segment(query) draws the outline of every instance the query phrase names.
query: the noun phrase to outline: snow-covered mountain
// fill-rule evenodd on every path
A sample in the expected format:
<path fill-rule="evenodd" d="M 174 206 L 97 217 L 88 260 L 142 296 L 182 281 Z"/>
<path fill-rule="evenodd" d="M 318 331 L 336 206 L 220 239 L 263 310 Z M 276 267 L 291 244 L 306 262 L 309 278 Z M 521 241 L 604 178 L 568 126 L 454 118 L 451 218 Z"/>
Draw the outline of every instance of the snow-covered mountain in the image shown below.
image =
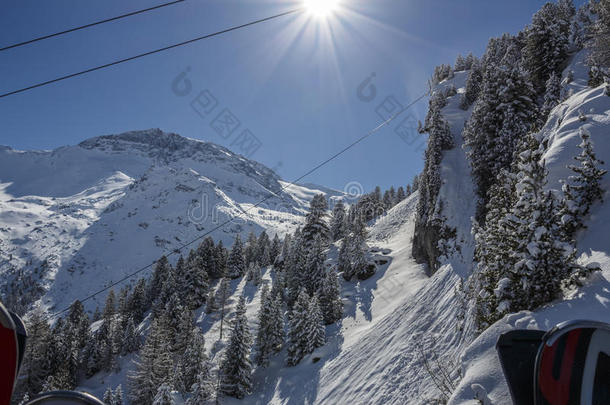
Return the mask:
<path fill-rule="evenodd" d="M 28 278 L 41 286 L 37 295 L 44 294 L 44 305 L 51 309 L 61 309 L 75 299 L 84 297 L 202 235 L 210 232 L 212 238 L 230 246 L 238 232 L 244 236 L 251 231 L 282 235 L 300 225 L 310 199 L 320 190 L 299 186 L 289 186 L 268 168 L 215 144 L 189 139 L 155 129 L 93 138 L 74 146 L 63 147 L 52 151 L 17 151 L 5 146 L 0 149 L 0 271 L 2 280 L 16 288 L 32 289 Z M 96 300 L 87 301 L 87 309 L 96 308 Z M 241 215 L 238 219 L 224 226 L 220 225 Z M 263 200 L 263 205 L 250 209 Z"/>

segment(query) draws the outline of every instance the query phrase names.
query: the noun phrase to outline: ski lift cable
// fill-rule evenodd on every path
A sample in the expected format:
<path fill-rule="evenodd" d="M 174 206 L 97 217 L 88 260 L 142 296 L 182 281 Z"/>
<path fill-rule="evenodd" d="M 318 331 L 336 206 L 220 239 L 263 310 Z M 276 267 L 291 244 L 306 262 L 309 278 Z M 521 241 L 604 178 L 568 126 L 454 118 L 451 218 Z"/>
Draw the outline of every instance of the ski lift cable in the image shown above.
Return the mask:
<path fill-rule="evenodd" d="M 0 52 L 48 39 L 95 26 L 143 13 L 151 11 L 184 2 L 185 0 L 176 0 L 155 6 L 131 12 L 102 20 L 76 27 L 51 34 L 46 35 L 0 48 Z"/>
<path fill-rule="evenodd" d="M 429 95 L 429 91 L 426 92 L 368 132 L 362 136 L 311 169 L 287 185 L 280 186 L 280 195 L 286 190 L 329 163 L 371 136 L 378 132 L 401 115 L 411 107 L 424 98 Z M 233 218 L 227 220 L 192 240 L 174 249 L 165 256 L 168 257 L 180 253 L 183 249 L 188 247 L 201 240 L 215 231 L 222 228 L 258 207 L 273 197 L 278 195 L 271 193 L 269 195 L 257 203 Z M 95 297 L 100 294 L 109 290 L 116 286 L 153 267 L 157 263 L 157 259 L 118 280 L 80 300 L 80 302 L 85 302 Z M 50 315 L 47 319 L 53 319 L 58 317 L 69 310 L 71 306 L 70 306 Z"/>
<path fill-rule="evenodd" d="M 133 56 L 125 58 L 70 74 L 15 90 L 6 93 L 0 94 L 0 99 L 30 90 L 72 78 L 120 64 L 147 56 L 158 53 L 207 39 L 244 28 L 296 13 L 302 12 L 306 9 L 302 7 L 268 17 L 250 22 L 198 37 L 160 48 Z"/>

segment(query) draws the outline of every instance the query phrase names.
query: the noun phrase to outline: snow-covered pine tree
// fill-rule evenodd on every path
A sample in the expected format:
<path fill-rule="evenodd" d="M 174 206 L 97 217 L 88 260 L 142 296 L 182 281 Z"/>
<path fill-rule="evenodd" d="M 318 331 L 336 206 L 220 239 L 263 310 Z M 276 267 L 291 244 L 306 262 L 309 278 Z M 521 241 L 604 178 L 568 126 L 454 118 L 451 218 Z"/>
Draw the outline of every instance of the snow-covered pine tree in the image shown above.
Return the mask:
<path fill-rule="evenodd" d="M 322 311 L 324 322 L 328 325 L 333 323 L 341 319 L 343 312 L 343 304 L 341 300 L 339 282 L 337 274 L 335 270 L 329 269 L 326 273 L 320 293 L 320 307 Z"/>
<path fill-rule="evenodd" d="M 403 187 L 401 186 L 398 187 L 396 198 L 396 203 L 398 203 L 404 200 L 406 197 L 405 191 Z"/>
<path fill-rule="evenodd" d="M 472 64 L 470 74 L 469 72 L 468 77 L 466 83 L 465 91 L 461 101 L 461 109 L 467 110 L 477 99 L 481 90 L 481 83 L 483 79 L 483 73 L 482 66 L 478 60 Z"/>
<path fill-rule="evenodd" d="M 221 265 L 220 260 L 219 254 L 212 238 L 208 236 L 202 242 L 197 249 L 197 253 L 207 273 L 209 279 L 218 279 L 222 277 L 224 270 Z"/>
<path fill-rule="evenodd" d="M 48 359 L 49 345 L 52 344 L 51 330 L 46 317 L 42 309 L 35 306 L 26 322 L 28 334 L 28 342 L 22 366 L 22 374 L 23 378 L 18 379 L 18 386 L 15 392 L 23 392 L 27 393 L 31 396 L 38 394 L 42 389 L 44 381 L 52 367 Z"/>
<path fill-rule="evenodd" d="M 269 252 L 270 261 L 270 265 L 275 265 L 276 260 L 281 253 L 282 249 L 282 243 L 278 235 L 279 234 L 275 234 L 274 238 L 273 238 Z"/>
<path fill-rule="evenodd" d="M 114 401 L 112 405 L 124 405 L 124 401 L 123 394 L 122 386 L 120 383 L 116 388 L 114 392 L 114 396 L 113 401 Z"/>
<path fill-rule="evenodd" d="M 352 238 L 351 234 L 346 234 L 341 243 L 341 248 L 340 246 L 337 262 L 337 271 L 342 274 L 343 278 L 347 281 L 351 280 L 354 274 L 352 265 L 351 260 L 351 254 Z"/>
<path fill-rule="evenodd" d="M 265 367 L 269 365 L 269 358 L 272 352 L 270 333 L 271 320 L 274 301 L 269 292 L 269 288 L 267 284 L 265 284 L 262 289 L 261 296 L 261 302 L 258 315 L 259 324 L 255 343 L 256 356 L 255 358 L 256 364 Z"/>
<path fill-rule="evenodd" d="M 107 296 L 102 316 L 104 320 L 111 320 L 114 316 L 116 312 L 116 297 L 113 289 L 111 289 Z"/>
<path fill-rule="evenodd" d="M 250 393 L 252 386 L 251 376 L 252 370 L 252 366 L 249 359 L 251 350 L 251 337 L 246 316 L 245 297 L 241 295 L 236 311 L 235 317 L 233 321 L 231 335 L 225 353 L 221 367 L 221 391 L 226 395 L 241 399 Z"/>
<path fill-rule="evenodd" d="M 308 354 L 310 329 L 309 301 L 309 297 L 305 291 L 301 290 L 293 307 L 290 313 L 288 339 L 288 350 L 287 365 L 292 366 L 297 365 L 306 354 Z"/>
<path fill-rule="evenodd" d="M 357 219 L 354 224 L 354 228 L 349 254 L 351 262 L 351 270 L 353 274 L 360 279 L 363 280 L 371 276 L 366 255 L 368 249 L 366 243 L 366 226 L 361 219 Z"/>
<path fill-rule="evenodd" d="M 180 370 L 181 377 L 183 385 L 180 390 L 190 391 L 192 386 L 198 382 L 198 376 L 202 374 L 209 374 L 209 359 L 205 351 L 205 340 L 202 332 L 199 327 L 192 328 L 184 354 L 180 358 L 178 366 Z"/>
<path fill-rule="evenodd" d="M 285 262 L 285 272 L 286 294 L 287 303 L 290 307 L 294 303 L 301 288 L 303 287 L 301 283 L 302 279 L 303 270 L 306 264 L 306 255 L 304 243 L 302 240 L 302 236 L 298 229 L 291 239 L 291 245 L 288 257 Z"/>
<path fill-rule="evenodd" d="M 255 261 L 256 259 L 261 267 L 266 267 L 270 265 L 270 245 L 271 243 L 267 234 L 264 229 L 259 236 L 257 243 L 257 249 Z"/>
<path fill-rule="evenodd" d="M 578 230 L 584 227 L 583 221 L 589 213 L 591 205 L 597 201 L 601 201 L 603 197 L 604 191 L 601 186 L 601 179 L 608 172 L 600 167 L 605 163 L 596 157 L 590 137 L 590 132 L 585 128 L 581 126 L 579 134 L 581 139 L 579 146 L 581 150 L 580 154 L 574 158 L 579 162 L 579 165 L 573 165 L 567 166 L 576 174 L 569 177 L 567 182 L 563 184 L 564 199 L 560 213 L 564 231 L 568 240 L 570 240 Z"/>
<path fill-rule="evenodd" d="M 326 198 L 324 194 L 316 194 L 310 203 L 310 207 L 309 212 L 306 217 L 306 223 L 302 230 L 302 234 L 303 242 L 308 246 L 312 243 L 318 234 L 325 245 L 330 238 L 330 232 L 329 227 L 325 220 L 326 212 L 328 205 Z"/>
<path fill-rule="evenodd" d="M 592 32 L 593 36 L 592 53 L 591 58 L 593 63 L 600 66 L 606 67 L 610 67 L 610 1 L 606 0 L 601 0 L 596 2 L 592 2 L 594 10 L 597 16 L 597 19 L 594 24 Z"/>
<path fill-rule="evenodd" d="M 603 84 L 605 80 L 603 71 L 597 66 L 592 66 L 589 70 L 589 75 L 588 86 L 594 88 L 599 86 Z"/>
<path fill-rule="evenodd" d="M 195 309 L 201 306 L 205 301 L 209 288 L 209 278 L 206 266 L 201 257 L 193 250 L 191 250 L 185 266 L 185 271 L 181 287 L 185 305 L 191 309 Z"/>
<path fill-rule="evenodd" d="M 237 234 L 233 245 L 227 261 L 227 277 L 234 279 L 238 278 L 244 275 L 246 270 L 246 261 L 244 256 L 243 247 L 239 234 Z"/>
<path fill-rule="evenodd" d="M 175 401 L 173 397 L 171 388 L 169 384 L 163 383 L 158 389 L 154 398 L 151 405 L 175 405 Z"/>
<path fill-rule="evenodd" d="M 158 259 L 151 279 L 150 280 L 148 291 L 148 302 L 153 303 L 161 293 L 166 282 L 166 279 L 168 275 L 172 270 L 168 260 L 166 256 L 163 256 L 159 259 Z"/>
<path fill-rule="evenodd" d="M 346 211 L 345 206 L 342 200 L 339 200 L 334 207 L 332 213 L 331 226 L 331 230 L 330 230 L 332 241 L 336 241 L 344 237 L 346 232 L 345 226 L 346 222 L 345 221 Z"/>
<path fill-rule="evenodd" d="M 539 94 L 544 94 L 545 84 L 552 72 L 560 74 L 562 64 L 566 61 L 569 42 L 570 21 L 566 21 L 565 12 L 561 5 L 548 2 L 534 15 L 531 24 L 525 32 L 525 44 L 523 52 L 523 61 L 535 90 Z"/>
<path fill-rule="evenodd" d="M 130 398 L 132 402 L 140 404 L 152 403 L 157 393 L 158 388 L 165 382 L 172 378 L 173 366 L 173 362 L 168 339 L 167 327 L 163 319 L 155 318 L 152 322 L 151 328 L 144 344 L 139 353 L 135 362 L 136 368 L 128 377 L 130 384 Z"/>
<path fill-rule="evenodd" d="M 145 278 L 140 278 L 136 284 L 131 294 L 128 299 L 128 304 L 129 312 L 134 321 L 135 324 L 139 324 L 143 320 L 145 312 L 151 307 L 148 305 L 147 294 L 147 282 Z"/>
<path fill-rule="evenodd" d="M 393 201 L 391 196 L 389 190 L 386 190 L 384 194 L 383 200 L 383 204 L 386 210 L 389 210 L 393 205 Z"/>
<path fill-rule="evenodd" d="M 544 96 L 544 102 L 542 107 L 541 112 L 539 127 L 543 125 L 547 118 L 553 108 L 559 104 L 561 97 L 561 83 L 560 76 L 553 71 L 546 83 L 546 90 Z"/>
<path fill-rule="evenodd" d="M 318 347 L 324 345 L 325 341 L 325 329 L 322 315 L 316 294 L 311 299 L 303 289 L 299 294 L 292 311 L 290 315 L 290 321 L 287 364 L 293 366 L 299 363 L 304 356 L 312 352 Z"/>
<path fill-rule="evenodd" d="M 127 325 L 124 331 L 121 346 L 123 354 L 133 353 L 139 350 L 140 346 L 140 339 L 138 331 L 136 329 L 135 324 L 133 318 L 130 317 L 128 320 Z"/>
<path fill-rule="evenodd" d="M 321 288 L 325 273 L 325 265 L 326 255 L 324 251 L 323 242 L 320 235 L 316 235 L 312 243 L 305 262 L 304 270 L 300 275 L 300 281 L 299 286 L 306 288 L 307 292 L 311 295 L 318 291 Z"/>
<path fill-rule="evenodd" d="M 102 401 L 107 405 L 114 405 L 114 395 L 113 391 L 111 387 L 108 387 L 104 393 Z"/>
<path fill-rule="evenodd" d="M 257 260 L 258 246 L 258 241 L 255 234 L 251 231 L 248 236 L 245 246 L 244 253 L 245 263 L 246 267 L 251 263 Z"/>
<path fill-rule="evenodd" d="M 67 317 L 67 330 L 71 330 L 74 343 L 78 349 L 84 348 L 89 337 L 89 333 L 90 321 L 88 316 L 85 312 L 83 304 L 77 299 L 70 307 L 69 313 Z"/>
<path fill-rule="evenodd" d="M 454 71 L 457 72 L 463 71 L 468 69 L 467 63 L 465 58 L 460 54 L 459 53 L 454 64 Z"/>
<path fill-rule="evenodd" d="M 476 291 L 476 317 L 477 327 L 481 331 L 487 328 L 499 318 L 498 309 L 498 302 L 495 291 L 499 280 L 507 275 L 509 270 L 514 264 L 512 260 L 511 253 L 517 244 L 511 232 L 507 227 L 506 220 L 515 201 L 515 176 L 506 170 L 502 170 L 495 183 L 490 190 L 490 199 L 487 205 L 487 213 L 485 219 L 484 226 L 480 227 L 476 224 L 474 231 L 476 243 L 475 255 L 476 267 L 475 285 L 472 291 Z"/>
<path fill-rule="evenodd" d="M 463 136 L 468 147 L 468 155 L 480 200 L 477 212 L 477 220 L 482 223 L 484 219 L 489 190 L 502 169 L 509 169 L 513 161 L 513 157 L 518 148 L 519 143 L 529 131 L 533 123 L 537 108 L 532 87 L 523 71 L 515 61 L 521 59 L 516 38 L 506 37 L 500 40 L 490 41 L 485 58 L 486 64 L 481 93 L 473 108 L 473 112 L 463 132 Z"/>
<path fill-rule="evenodd" d="M 186 405 L 198 405 L 205 404 L 213 398 L 214 394 L 214 385 L 211 379 L 209 369 L 203 371 L 196 377 L 196 383 L 191 386 L 190 390 L 191 396 L 186 400 Z"/>
<path fill-rule="evenodd" d="M 517 167 L 519 171 L 516 186 L 516 202 L 506 220 L 508 229 L 512 232 L 516 245 L 511 254 L 511 259 L 514 264 L 507 276 L 499 279 L 496 289 L 499 314 L 534 309 L 557 298 L 561 290 L 562 281 L 570 278 L 573 272 L 582 270 L 574 262 L 574 249 L 563 241 L 558 212 L 558 205 L 555 195 L 549 191 L 544 191 L 547 172 L 541 159 L 543 151 L 534 136 L 528 136 L 529 148 L 525 148 L 518 156 Z"/>
<path fill-rule="evenodd" d="M 284 344 L 285 337 L 284 326 L 284 314 L 282 297 L 278 295 L 274 297 L 271 293 L 272 303 L 270 316 L 269 320 L 268 337 L 270 340 L 270 346 L 274 353 L 278 353 Z"/>
<path fill-rule="evenodd" d="M 309 302 L 308 321 L 309 326 L 308 331 L 308 336 L 307 340 L 308 342 L 307 353 L 311 353 L 317 348 L 323 346 L 325 343 L 325 329 L 323 316 L 320 307 L 317 295 L 315 293 Z"/>

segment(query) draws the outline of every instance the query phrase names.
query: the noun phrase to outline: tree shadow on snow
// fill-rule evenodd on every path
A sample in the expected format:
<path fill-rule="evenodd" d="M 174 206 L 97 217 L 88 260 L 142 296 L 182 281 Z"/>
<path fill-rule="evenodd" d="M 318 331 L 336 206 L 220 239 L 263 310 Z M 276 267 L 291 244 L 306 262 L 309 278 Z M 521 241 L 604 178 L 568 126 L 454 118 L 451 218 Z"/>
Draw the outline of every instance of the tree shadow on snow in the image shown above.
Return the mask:
<path fill-rule="evenodd" d="M 374 260 L 383 260 L 387 262 L 377 266 L 377 270 L 373 276 L 365 280 L 357 280 L 353 279 L 349 282 L 343 282 L 342 296 L 349 300 L 344 309 L 344 316 L 355 318 L 358 307 L 368 322 L 372 321 L 372 314 L 371 309 L 375 291 L 378 287 L 378 281 L 384 276 L 392 261 L 392 258 L 388 256 L 376 256 Z"/>
<path fill-rule="evenodd" d="M 341 330 L 342 321 L 326 327 L 326 344 L 311 354 L 303 358 L 297 366 L 291 367 L 286 366 L 287 351 L 285 347 L 277 356 L 272 357 L 269 367 L 256 369 L 253 376 L 253 390 L 254 394 L 246 398 L 246 402 L 250 404 L 269 404 L 275 397 L 283 403 L 296 405 L 311 404 L 316 400 L 319 388 L 320 376 L 320 371 L 327 362 L 337 357 L 341 350 L 344 340 Z"/>

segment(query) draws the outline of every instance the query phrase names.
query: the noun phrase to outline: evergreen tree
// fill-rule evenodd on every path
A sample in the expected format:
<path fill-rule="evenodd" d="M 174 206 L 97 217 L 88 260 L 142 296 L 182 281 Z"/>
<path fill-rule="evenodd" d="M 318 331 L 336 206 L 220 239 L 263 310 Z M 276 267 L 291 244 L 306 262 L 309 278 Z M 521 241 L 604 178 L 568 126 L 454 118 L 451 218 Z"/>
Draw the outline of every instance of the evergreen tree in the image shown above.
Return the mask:
<path fill-rule="evenodd" d="M 31 313 L 29 317 L 26 321 L 26 325 L 28 333 L 28 341 L 26 347 L 25 355 L 21 369 L 23 377 L 18 380 L 18 387 L 16 391 L 26 393 L 33 396 L 41 392 L 45 378 L 47 377 L 52 370 L 52 365 L 49 360 L 49 353 L 52 342 L 51 330 L 46 317 L 42 309 L 36 307 Z"/>
<path fill-rule="evenodd" d="M 485 206 L 489 199 L 488 193 L 490 188 L 502 169 L 509 169 L 520 142 L 530 130 L 534 121 L 536 109 L 533 90 L 523 71 L 513 61 L 521 59 L 515 39 L 507 38 L 503 46 L 491 40 L 486 53 L 487 64 L 484 75 L 481 92 L 463 134 L 468 150 L 468 155 L 480 200 L 480 204 L 477 210 L 477 219 L 482 223 L 485 213 Z M 503 55 L 497 63 L 493 55 L 497 52 Z M 506 47 L 506 51 L 501 51 L 502 47 Z"/>
<path fill-rule="evenodd" d="M 559 74 L 562 66 L 567 57 L 569 40 L 570 20 L 566 21 L 565 11 L 560 4 L 546 3 L 539 11 L 534 14 L 531 25 L 527 28 L 523 59 L 525 66 L 529 73 L 531 82 L 538 94 L 542 94 L 547 80 L 553 72 Z"/>
<path fill-rule="evenodd" d="M 352 243 L 352 239 L 351 235 L 346 235 L 343 239 L 339 252 L 337 262 L 338 260 L 338 272 L 342 274 L 344 279 L 347 281 L 351 280 L 354 274 L 351 262 L 351 257 L 350 255 Z"/>
<path fill-rule="evenodd" d="M 276 233 L 273 239 L 269 253 L 270 259 L 270 264 L 275 266 L 276 260 L 281 253 L 282 249 L 282 243 L 279 237 Z"/>
<path fill-rule="evenodd" d="M 309 325 L 308 338 L 308 345 L 307 352 L 309 353 L 313 352 L 317 348 L 323 346 L 325 343 L 325 332 L 324 321 L 317 296 L 314 294 L 309 303 L 309 312 L 308 310 L 309 317 L 308 321 Z"/>
<path fill-rule="evenodd" d="M 401 186 L 400 186 L 397 191 L 396 200 L 397 198 L 397 203 L 403 201 L 406 197 L 405 191 L 403 187 Z"/>
<path fill-rule="evenodd" d="M 163 383 L 158 389 L 151 405 L 175 405 L 175 401 L 172 395 L 171 388 L 168 383 Z"/>
<path fill-rule="evenodd" d="M 157 262 L 150 282 L 148 294 L 148 302 L 153 303 L 161 293 L 164 285 L 165 285 L 167 276 L 172 271 L 171 266 L 168 261 L 166 256 L 162 256 Z"/>
<path fill-rule="evenodd" d="M 296 366 L 307 353 L 308 355 L 308 350 L 311 346 L 309 342 L 310 329 L 309 298 L 305 291 L 301 290 L 294 305 L 290 314 L 289 330 L 288 337 L 288 353 L 287 362 L 289 366 Z"/>
<path fill-rule="evenodd" d="M 341 319 L 343 312 L 343 304 L 340 295 L 340 288 L 337 273 L 331 269 L 326 272 L 326 276 L 322 285 L 320 296 L 320 307 L 323 314 L 324 322 L 328 325 L 333 323 Z"/>
<path fill-rule="evenodd" d="M 203 334 L 200 328 L 196 327 L 190 331 L 188 342 L 184 354 L 181 356 L 178 367 L 180 371 L 182 382 L 182 386 L 178 388 L 185 391 L 190 391 L 192 386 L 198 382 L 198 379 L 201 374 L 209 374 L 210 365 L 209 364 L 209 359 L 205 352 L 205 342 Z"/>
<path fill-rule="evenodd" d="M 270 245 L 271 243 L 267 234 L 266 231 L 263 230 L 259 236 L 257 243 L 257 248 L 255 261 L 256 260 L 262 267 L 266 267 L 270 265 Z"/>
<path fill-rule="evenodd" d="M 279 352 L 283 344 L 284 336 L 284 325 L 281 296 L 275 297 L 269 293 L 268 286 L 265 285 L 261 294 L 261 305 L 258 316 L 259 320 L 259 328 L 255 342 L 256 354 L 256 363 L 264 367 L 268 366 L 270 355 Z"/>
<path fill-rule="evenodd" d="M 217 279 L 223 277 L 223 270 L 221 267 L 220 258 L 216 247 L 212 238 L 208 236 L 202 242 L 197 249 L 197 255 L 200 259 L 203 266 L 208 275 L 208 279 Z"/>
<path fill-rule="evenodd" d="M 246 267 L 257 259 L 258 247 L 258 242 L 256 236 L 254 232 L 250 232 L 246 243 L 246 247 L 244 253 Z"/>
<path fill-rule="evenodd" d="M 458 55 L 454 64 L 454 71 L 457 72 L 467 70 L 468 68 L 466 60 L 461 54 L 458 54 Z"/>
<path fill-rule="evenodd" d="M 103 312 L 103 316 L 102 314 L 104 320 L 111 320 L 114 316 L 116 312 L 116 299 L 115 295 L 114 290 L 111 289 L 107 296 L 104 309 Z"/>
<path fill-rule="evenodd" d="M 70 307 L 69 313 L 67 319 L 68 326 L 67 329 L 73 334 L 72 336 L 77 349 L 81 349 L 84 348 L 89 337 L 89 327 L 90 323 L 89 318 L 85 312 L 83 304 L 80 301 L 76 300 Z"/>
<path fill-rule="evenodd" d="M 589 75 L 588 86 L 592 87 L 593 88 L 597 87 L 603 84 L 605 80 L 603 71 L 598 67 L 596 66 L 592 66 L 589 70 Z"/>
<path fill-rule="evenodd" d="M 239 234 L 237 234 L 229 256 L 227 262 L 227 277 L 234 279 L 238 278 L 244 275 L 246 270 L 246 262 L 243 251 L 243 245 L 240 238 Z"/>
<path fill-rule="evenodd" d="M 574 158 L 579 162 L 579 166 L 573 165 L 568 166 L 576 174 L 569 177 L 568 181 L 563 184 L 564 200 L 560 213 L 564 231 L 569 241 L 573 237 L 576 231 L 584 227 L 583 220 L 589 213 L 591 205 L 595 202 L 602 200 L 604 191 L 601 187 L 601 179 L 608 172 L 600 168 L 605 162 L 598 160 L 594 152 L 589 131 L 581 126 L 580 133 L 581 142 L 579 146 L 582 152 Z"/>
<path fill-rule="evenodd" d="M 173 364 L 168 338 L 167 327 L 164 320 L 156 318 L 152 323 L 151 328 L 144 345 L 140 351 L 136 363 L 136 369 L 129 375 L 130 387 L 131 385 L 130 395 L 131 401 L 139 404 L 152 403 L 157 394 L 158 388 L 165 382 L 170 380 L 172 376 Z"/>
<path fill-rule="evenodd" d="M 138 331 L 136 329 L 135 324 L 133 318 L 130 317 L 128 320 L 127 325 L 124 331 L 122 342 L 122 353 L 126 354 L 138 351 L 140 346 L 140 339 Z"/>
<path fill-rule="evenodd" d="M 597 19 L 592 28 L 593 43 L 592 44 L 592 53 L 591 58 L 593 63 L 599 66 L 608 67 L 610 66 L 610 1 L 606 0 L 598 0 L 593 6 Z"/>
<path fill-rule="evenodd" d="M 330 231 L 332 240 L 336 241 L 344 237 L 346 231 L 345 227 L 346 223 L 346 213 L 345 206 L 342 200 L 339 200 L 333 209 L 332 216 L 331 225 L 331 229 Z"/>
<path fill-rule="evenodd" d="M 190 391 L 192 396 L 186 401 L 186 405 L 198 405 L 205 404 L 213 398 L 214 392 L 213 382 L 211 380 L 211 376 L 208 368 L 197 375 L 196 383 L 192 385 Z"/>
<path fill-rule="evenodd" d="M 249 358 L 251 350 L 251 338 L 247 320 L 245 313 L 245 298 L 241 295 L 236 311 L 235 318 L 232 325 L 232 330 L 221 368 L 221 390 L 224 394 L 241 399 L 250 393 L 252 386 L 251 376 L 252 370 L 252 366 Z"/>
<path fill-rule="evenodd" d="M 553 71 L 546 83 L 546 91 L 544 97 L 544 103 L 542 107 L 541 114 L 542 121 L 545 121 L 549 114 L 552 109 L 559 104 L 561 96 L 561 88 L 560 77 Z M 545 122 L 541 122 L 541 126 Z"/>
<path fill-rule="evenodd" d="M 297 230 L 291 240 L 291 245 L 288 257 L 285 264 L 285 280 L 287 292 L 287 301 L 290 307 L 295 300 L 302 286 L 304 270 L 306 263 L 306 256 L 304 243 L 301 235 Z"/>
<path fill-rule="evenodd" d="M 103 402 L 107 405 L 114 405 L 114 394 L 112 388 L 108 387 L 105 392 L 103 398 Z"/>
<path fill-rule="evenodd" d="M 309 294 L 313 294 L 321 288 L 325 273 L 325 264 L 326 254 L 325 254 L 320 235 L 316 235 L 314 239 L 306 259 L 304 271 L 300 276 L 301 279 L 298 287 L 305 287 Z"/>
<path fill-rule="evenodd" d="M 140 278 L 136 284 L 128 300 L 129 314 L 130 312 L 132 319 L 133 317 L 134 324 L 139 324 L 144 318 L 144 314 L 149 308 L 147 301 L 146 281 L 144 278 Z"/>
<path fill-rule="evenodd" d="M 185 267 L 187 272 L 184 275 L 182 287 L 182 292 L 185 299 L 185 305 L 189 308 L 194 310 L 202 305 L 205 301 L 209 288 L 209 281 L 208 272 L 202 258 L 197 255 L 195 251 L 191 251 Z"/>
<path fill-rule="evenodd" d="M 223 278 L 220 282 L 216 294 L 214 301 L 215 301 L 216 305 L 221 311 L 221 320 L 220 339 L 222 339 L 224 318 L 225 314 L 225 307 L 227 299 L 229 298 L 230 292 L 229 290 L 230 288 L 229 280 L 227 278 Z"/>
<path fill-rule="evenodd" d="M 466 82 L 465 92 L 461 102 L 461 107 L 466 111 L 477 99 L 481 90 L 481 83 L 483 79 L 483 72 L 480 64 L 477 60 L 472 66 Z"/>
<path fill-rule="evenodd" d="M 123 405 L 124 403 L 123 395 L 122 386 L 120 383 L 116 388 L 114 394 L 114 404 L 112 405 Z"/>
<path fill-rule="evenodd" d="M 288 348 L 288 356 L 287 361 L 289 366 L 294 366 L 300 362 L 302 358 L 324 344 L 325 334 L 323 319 L 316 296 L 310 299 L 306 292 L 303 289 L 299 294 L 290 316 L 290 326 Z"/>
<path fill-rule="evenodd" d="M 319 235 L 324 245 L 330 238 L 330 231 L 325 219 L 326 211 L 328 208 L 328 204 L 324 194 L 316 194 L 310 203 L 310 207 L 309 212 L 306 217 L 306 223 L 302 231 L 303 242 L 309 246 L 314 241 L 315 237 Z"/>
<path fill-rule="evenodd" d="M 258 315 L 258 320 L 259 322 L 257 335 L 255 341 L 256 358 L 255 359 L 257 365 L 266 367 L 269 363 L 269 357 L 273 350 L 270 345 L 271 341 L 269 334 L 272 314 L 273 298 L 270 296 L 268 284 L 264 284 L 261 294 L 261 303 Z"/>
<path fill-rule="evenodd" d="M 484 330 L 498 319 L 498 302 L 495 292 L 498 281 L 505 275 L 507 269 L 514 265 L 511 254 L 517 243 L 511 230 L 507 227 L 506 220 L 515 202 L 515 177 L 506 170 L 501 170 L 496 182 L 490 189 L 490 200 L 487 205 L 487 212 L 483 228 L 475 225 L 475 232 L 476 247 L 475 251 L 476 271 L 476 285 L 474 290 L 477 291 L 476 300 L 476 319 L 479 330 Z"/>
<path fill-rule="evenodd" d="M 366 225 L 360 220 L 355 223 L 353 238 L 351 242 L 350 250 L 351 272 L 361 280 L 370 277 L 368 266 L 368 262 L 366 258 L 367 247 L 366 244 Z"/>

